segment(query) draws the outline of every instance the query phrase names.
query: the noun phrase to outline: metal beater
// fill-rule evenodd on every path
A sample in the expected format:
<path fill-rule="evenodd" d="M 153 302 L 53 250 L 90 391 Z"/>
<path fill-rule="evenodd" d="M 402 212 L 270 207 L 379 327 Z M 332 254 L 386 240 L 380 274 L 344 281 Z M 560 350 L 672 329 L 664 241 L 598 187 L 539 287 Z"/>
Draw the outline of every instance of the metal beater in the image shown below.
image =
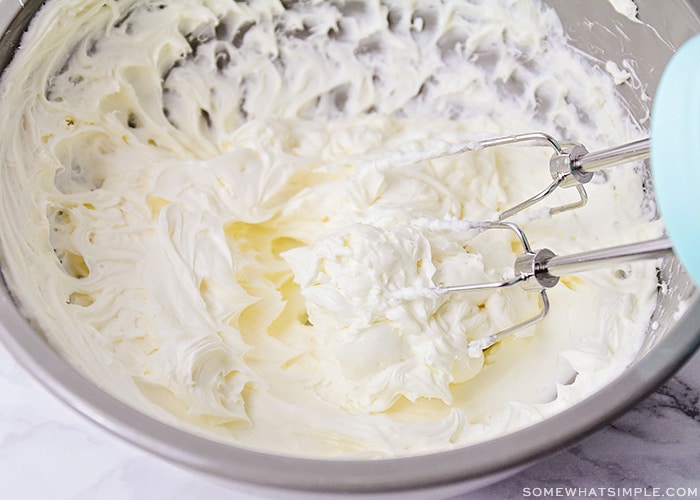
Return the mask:
<path fill-rule="evenodd" d="M 484 140 L 464 147 L 461 151 L 475 150 L 500 146 L 523 144 L 551 147 L 554 151 L 549 163 L 552 183 L 539 193 L 513 207 L 501 212 L 495 221 L 460 221 L 462 227 L 479 231 L 494 229 L 510 230 L 517 236 L 523 251 L 515 260 L 514 277 L 503 281 L 435 287 L 424 289 L 405 289 L 397 291 L 396 297 L 406 299 L 422 296 L 437 296 L 454 292 L 501 289 L 520 284 L 526 290 L 539 293 L 541 307 L 536 315 L 490 336 L 471 341 L 468 345 L 470 352 L 481 352 L 516 332 L 542 321 L 548 314 L 550 305 L 546 290 L 555 286 L 561 277 L 565 275 L 636 260 L 658 258 L 670 253 L 673 247 L 669 238 L 662 238 L 563 256 L 559 256 L 547 248 L 533 250 L 523 230 L 517 225 L 505 220 L 544 200 L 558 188 L 575 187 L 580 199 L 570 204 L 549 208 L 549 214 L 555 214 L 582 207 L 587 203 L 588 198 L 584 185 L 591 181 L 596 171 L 628 162 L 648 158 L 650 154 L 650 140 L 647 138 L 597 152 L 589 152 L 582 144 L 562 143 L 547 133 L 529 133 Z"/>

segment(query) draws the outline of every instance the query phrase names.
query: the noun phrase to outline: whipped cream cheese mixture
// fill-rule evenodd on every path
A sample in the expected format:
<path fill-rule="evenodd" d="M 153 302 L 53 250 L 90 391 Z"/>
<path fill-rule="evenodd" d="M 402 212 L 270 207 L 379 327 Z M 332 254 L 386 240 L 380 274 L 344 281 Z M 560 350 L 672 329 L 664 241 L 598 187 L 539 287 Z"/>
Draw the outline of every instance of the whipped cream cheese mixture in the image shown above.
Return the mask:
<path fill-rule="evenodd" d="M 481 138 L 539 130 L 597 149 L 643 136 L 617 100 L 612 76 L 569 45 L 555 12 L 533 0 L 311 2 L 203 0 L 50 0 L 37 16 L 2 80 L 0 219 L 4 276 L 23 311 L 75 367 L 115 397 L 161 420 L 211 438 L 278 453 L 306 456 L 385 457 L 431 452 L 488 439 L 538 421 L 585 398 L 620 373 L 640 348 L 656 301 L 656 263 L 643 262 L 566 277 L 550 294 L 552 313 L 544 323 L 481 353 L 469 353 L 466 345 L 537 313 L 538 296 L 521 290 L 401 298 L 397 290 L 502 279 L 521 250 L 507 231 L 466 231 L 457 220 L 486 220 L 547 186 L 550 149 L 500 147 L 425 161 L 420 156 Z M 535 248 L 548 247 L 561 254 L 651 238 L 662 232 L 633 165 L 596 174 L 587 208 L 555 216 L 531 212 L 517 217 Z M 549 205 L 574 201 L 575 193 L 563 189 Z"/>

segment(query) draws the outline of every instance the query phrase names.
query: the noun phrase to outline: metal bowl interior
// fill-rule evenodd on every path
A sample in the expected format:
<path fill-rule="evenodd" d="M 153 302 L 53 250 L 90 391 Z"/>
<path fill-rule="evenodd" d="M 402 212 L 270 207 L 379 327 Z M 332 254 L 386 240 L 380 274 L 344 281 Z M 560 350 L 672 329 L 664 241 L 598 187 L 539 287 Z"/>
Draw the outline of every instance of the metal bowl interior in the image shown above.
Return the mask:
<path fill-rule="evenodd" d="M 0 338 L 21 364 L 52 393 L 90 420 L 119 437 L 169 461 L 243 487 L 289 493 L 402 495 L 451 495 L 492 483 L 579 440 L 624 412 L 671 376 L 700 347 L 700 296 L 676 259 L 670 257 L 661 266 L 659 279 L 668 284 L 668 293 L 661 294 L 653 320 L 659 327 L 648 332 L 647 340 L 637 360 L 617 379 L 592 396 L 573 407 L 540 423 L 494 440 L 450 451 L 421 456 L 373 461 L 302 459 L 252 451 L 212 441 L 166 425 L 133 409 L 100 390 L 76 371 L 50 347 L 43 336 L 21 314 L 6 286 L 0 287 Z M 677 46 L 700 30 L 700 4 L 679 0 L 660 3 L 653 0 L 637 0 L 641 23 L 633 22 L 617 14 L 606 0 L 579 2 L 551 0 L 574 44 L 604 65 L 606 60 L 628 59 L 635 62 L 639 81 L 620 90 L 631 114 L 642 124 L 648 116 L 650 102 L 643 98 L 643 92 L 652 97 L 663 68 Z M 0 42 L 0 67 L 4 68 L 10 60 L 24 30 L 43 0 L 0 4 L 0 26 L 4 34 Z M 677 312 L 681 304 L 688 305 L 683 314 Z"/>

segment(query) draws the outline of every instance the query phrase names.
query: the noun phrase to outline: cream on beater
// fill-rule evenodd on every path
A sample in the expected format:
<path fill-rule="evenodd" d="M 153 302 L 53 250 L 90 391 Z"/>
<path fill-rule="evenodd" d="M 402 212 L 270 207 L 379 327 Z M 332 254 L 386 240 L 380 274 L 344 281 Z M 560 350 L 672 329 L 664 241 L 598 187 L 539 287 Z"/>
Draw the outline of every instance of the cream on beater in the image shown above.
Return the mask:
<path fill-rule="evenodd" d="M 75 367 L 110 394 L 159 419 L 214 439 L 278 453 L 307 456 L 390 457 L 442 450 L 492 438 L 540 420 L 583 399 L 620 373 L 633 360 L 647 329 L 658 293 L 655 264 L 646 262 L 569 277 L 549 295 L 558 305 L 543 324 L 474 358 L 466 344 L 516 322 L 537 309 L 537 298 L 522 290 L 402 299 L 393 294 L 396 289 L 499 279 L 518 251 L 505 235 L 446 229 L 429 221 L 485 219 L 535 193 L 548 178 L 546 150 L 516 148 L 479 151 L 422 162 L 420 152 L 448 150 L 457 141 L 543 129 L 597 148 L 621 143 L 641 134 L 615 97 L 613 79 L 603 68 L 593 68 L 569 45 L 554 11 L 532 1 L 502 0 L 486 2 L 436 1 L 301 2 L 200 0 L 50 0 L 37 16 L 2 80 L 0 219 L 4 276 L 25 313 Z M 605 172 L 590 188 L 590 205 L 574 213 L 521 221 L 533 243 L 566 253 L 653 237 L 662 233 L 636 171 L 630 167 Z"/>

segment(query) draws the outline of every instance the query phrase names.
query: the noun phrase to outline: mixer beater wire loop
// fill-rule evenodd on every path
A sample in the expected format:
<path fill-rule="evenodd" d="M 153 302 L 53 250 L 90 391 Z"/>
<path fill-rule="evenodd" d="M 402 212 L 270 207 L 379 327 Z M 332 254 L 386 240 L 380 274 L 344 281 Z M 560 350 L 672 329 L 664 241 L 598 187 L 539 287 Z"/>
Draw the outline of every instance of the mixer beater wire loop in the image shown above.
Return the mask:
<path fill-rule="evenodd" d="M 493 229 L 503 229 L 512 231 L 516 236 L 524 252 L 517 257 L 514 269 L 514 276 L 500 281 L 442 286 L 425 289 L 404 288 L 394 291 L 394 297 L 404 300 L 409 300 L 421 297 L 437 297 L 448 293 L 503 289 L 519 284 L 526 290 L 539 292 L 540 300 L 540 309 L 535 315 L 487 337 L 473 340 L 467 344 L 468 351 L 474 356 L 514 333 L 523 330 L 540 322 L 547 316 L 550 306 L 546 290 L 556 284 L 560 278 L 554 278 L 538 267 L 544 263 L 544 259 L 549 258 L 555 254 L 547 250 L 534 251 L 531 246 L 524 231 L 517 225 L 511 222 L 497 221 L 466 222 L 466 227 L 482 231 Z"/>
<path fill-rule="evenodd" d="M 560 213 L 582 207 L 587 203 L 588 197 L 583 184 L 589 181 L 593 174 L 580 176 L 578 171 L 569 167 L 569 159 L 572 153 L 579 155 L 587 153 L 586 149 L 578 144 L 561 142 L 549 134 L 541 132 L 532 132 L 484 140 L 479 143 L 480 148 L 487 148 L 511 145 L 526 145 L 550 147 L 554 152 L 550 164 L 550 172 L 554 181 L 539 193 L 512 207 L 499 213 L 498 220 L 502 221 L 540 202 L 549 196 L 559 187 L 575 187 L 579 196 L 579 200 L 575 202 L 548 209 L 550 214 Z"/>
<path fill-rule="evenodd" d="M 502 221 L 544 200 L 559 188 L 575 187 L 579 198 L 576 202 L 550 208 L 548 212 L 552 215 L 583 207 L 587 204 L 588 198 L 584 185 L 591 181 L 595 171 L 628 162 L 648 158 L 650 154 L 650 139 L 646 138 L 611 148 L 591 153 L 582 144 L 560 141 L 545 132 L 532 132 L 488 139 L 479 141 L 477 149 L 481 149 L 511 145 L 527 145 L 551 148 L 554 152 L 550 159 L 549 166 L 552 182 L 540 192 L 518 204 L 499 213 L 498 220 Z"/>
<path fill-rule="evenodd" d="M 514 232 L 524 251 L 515 258 L 513 277 L 501 281 L 443 286 L 428 288 L 405 288 L 394 291 L 394 297 L 403 300 L 412 300 L 422 297 L 438 297 L 449 293 L 504 289 L 519 284 L 524 290 L 539 294 L 540 309 L 535 315 L 487 337 L 471 340 L 467 345 L 470 354 L 474 356 L 504 339 L 544 320 L 550 309 L 550 303 L 546 290 L 557 285 L 562 276 L 644 259 L 652 259 L 664 257 L 672 251 L 671 239 L 664 237 L 653 240 L 634 243 L 560 256 L 548 249 L 533 250 L 522 228 L 512 222 L 496 221 L 480 221 L 470 222 L 464 221 L 467 227 L 481 231 L 493 229 L 505 229 Z"/>
<path fill-rule="evenodd" d="M 545 318 L 549 310 L 549 304 L 546 289 L 556 286 L 561 276 L 644 259 L 654 259 L 664 257 L 672 251 L 672 245 L 670 239 L 664 237 L 653 240 L 640 242 L 560 256 L 546 248 L 534 251 L 524 244 L 525 252 L 517 257 L 514 265 L 516 280 L 508 285 L 519 283 L 525 290 L 539 292 L 541 304 L 540 312 L 535 316 L 486 338 L 473 341 L 468 345 L 469 349 L 485 349 L 514 333 L 537 323 Z M 475 290 L 489 288 L 488 284 L 481 288 L 473 286 L 450 287 L 454 290 Z"/>

